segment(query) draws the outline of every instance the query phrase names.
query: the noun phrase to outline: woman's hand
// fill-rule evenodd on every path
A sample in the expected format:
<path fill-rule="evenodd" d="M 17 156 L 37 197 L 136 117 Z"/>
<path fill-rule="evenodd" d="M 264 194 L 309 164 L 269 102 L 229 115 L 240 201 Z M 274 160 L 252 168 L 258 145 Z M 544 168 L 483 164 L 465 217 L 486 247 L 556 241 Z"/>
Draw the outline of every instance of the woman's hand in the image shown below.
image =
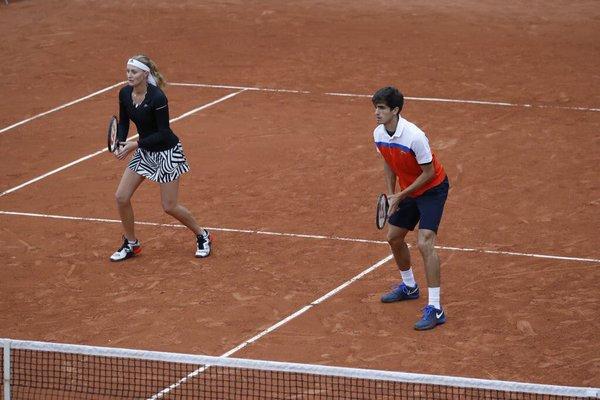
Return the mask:
<path fill-rule="evenodd" d="M 136 141 L 126 141 L 128 142 L 124 142 L 122 147 L 120 146 L 115 152 L 115 156 L 120 160 L 124 159 L 127 155 L 138 148 L 138 142 Z"/>

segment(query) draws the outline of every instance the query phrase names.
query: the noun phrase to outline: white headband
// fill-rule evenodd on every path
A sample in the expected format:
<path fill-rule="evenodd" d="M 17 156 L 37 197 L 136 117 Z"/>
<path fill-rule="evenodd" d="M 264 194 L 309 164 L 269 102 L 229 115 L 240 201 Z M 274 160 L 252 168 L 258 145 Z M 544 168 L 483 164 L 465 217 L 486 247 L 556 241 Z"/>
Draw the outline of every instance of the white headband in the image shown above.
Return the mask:
<path fill-rule="evenodd" d="M 130 65 L 149 73 L 148 78 L 148 83 L 153 84 L 151 85 L 157 86 L 157 82 L 155 77 L 154 76 L 151 72 L 149 67 L 145 64 L 133 58 L 128 60 L 127 65 Z"/>

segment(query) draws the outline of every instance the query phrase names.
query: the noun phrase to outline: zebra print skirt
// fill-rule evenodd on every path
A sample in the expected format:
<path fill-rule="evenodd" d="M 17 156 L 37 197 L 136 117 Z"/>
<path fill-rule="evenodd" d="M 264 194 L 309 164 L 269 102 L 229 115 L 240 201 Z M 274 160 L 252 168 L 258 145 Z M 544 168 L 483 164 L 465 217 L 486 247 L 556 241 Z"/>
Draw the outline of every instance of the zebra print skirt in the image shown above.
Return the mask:
<path fill-rule="evenodd" d="M 146 178 L 159 183 L 165 183 L 173 181 L 177 179 L 184 173 L 190 170 L 180 142 L 172 148 L 164 151 L 151 152 L 140 148 L 137 149 L 128 165 L 129 169 Z"/>

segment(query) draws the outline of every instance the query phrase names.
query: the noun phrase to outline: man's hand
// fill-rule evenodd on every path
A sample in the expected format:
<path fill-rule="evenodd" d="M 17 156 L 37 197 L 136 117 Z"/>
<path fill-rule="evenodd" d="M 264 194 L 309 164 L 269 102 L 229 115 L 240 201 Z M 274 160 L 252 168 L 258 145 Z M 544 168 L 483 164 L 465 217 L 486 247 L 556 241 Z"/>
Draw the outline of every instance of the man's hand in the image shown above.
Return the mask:
<path fill-rule="evenodd" d="M 389 206 L 388 215 L 390 215 L 395 212 L 400 202 L 408 196 L 402 191 L 401 192 L 393 194 L 387 194 Z"/>

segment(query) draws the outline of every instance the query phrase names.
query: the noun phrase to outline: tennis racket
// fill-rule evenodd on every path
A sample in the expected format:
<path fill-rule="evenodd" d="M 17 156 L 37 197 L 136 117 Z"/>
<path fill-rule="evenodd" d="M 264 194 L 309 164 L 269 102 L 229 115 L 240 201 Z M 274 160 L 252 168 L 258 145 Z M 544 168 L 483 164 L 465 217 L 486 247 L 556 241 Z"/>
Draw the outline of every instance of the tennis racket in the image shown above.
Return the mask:
<path fill-rule="evenodd" d="M 383 229 L 387 221 L 389 206 L 388 200 L 386 194 L 380 194 L 377 201 L 376 218 L 376 226 L 379 230 Z"/>
<path fill-rule="evenodd" d="M 107 142 L 109 152 L 113 153 L 117 150 L 119 146 L 122 146 L 117 137 L 117 129 L 118 121 L 116 116 L 112 116 L 109 123 L 108 127 L 108 131 Z"/>

